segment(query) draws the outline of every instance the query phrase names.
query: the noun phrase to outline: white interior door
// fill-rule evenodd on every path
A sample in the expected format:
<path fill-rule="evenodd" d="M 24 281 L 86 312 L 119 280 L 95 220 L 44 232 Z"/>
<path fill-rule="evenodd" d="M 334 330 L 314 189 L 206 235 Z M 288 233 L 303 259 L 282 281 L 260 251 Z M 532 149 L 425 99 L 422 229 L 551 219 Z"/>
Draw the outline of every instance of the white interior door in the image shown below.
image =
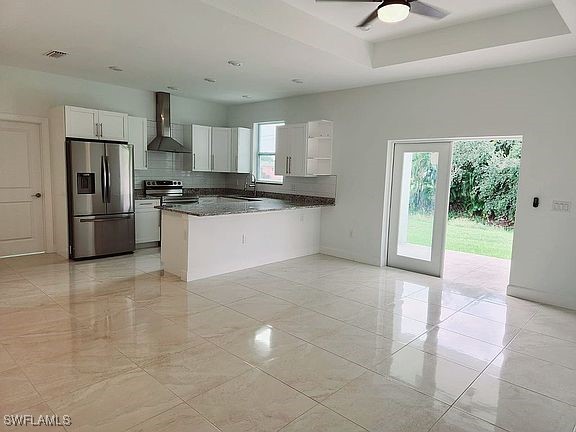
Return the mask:
<path fill-rule="evenodd" d="M 441 277 L 443 269 L 446 229 L 448 212 L 452 147 L 452 142 L 431 142 L 427 143 L 409 143 L 395 144 L 394 153 L 388 248 L 388 266 Z"/>
<path fill-rule="evenodd" d="M 40 127 L 35 124 L 11 121 L 0 121 L 0 256 L 5 256 L 45 251 L 44 236 L 44 221 L 42 191 L 42 178 L 40 136 Z"/>

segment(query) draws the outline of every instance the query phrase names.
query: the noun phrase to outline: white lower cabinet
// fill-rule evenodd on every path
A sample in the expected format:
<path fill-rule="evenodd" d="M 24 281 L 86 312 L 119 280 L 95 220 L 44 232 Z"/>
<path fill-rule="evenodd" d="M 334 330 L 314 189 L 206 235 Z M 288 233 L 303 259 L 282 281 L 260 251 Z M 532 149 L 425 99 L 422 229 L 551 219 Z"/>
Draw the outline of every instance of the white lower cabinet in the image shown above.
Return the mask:
<path fill-rule="evenodd" d="M 160 232 L 161 220 L 160 216 L 162 212 L 154 207 L 160 205 L 160 200 L 136 200 L 135 207 L 135 218 L 136 244 L 159 242 L 161 237 Z"/>

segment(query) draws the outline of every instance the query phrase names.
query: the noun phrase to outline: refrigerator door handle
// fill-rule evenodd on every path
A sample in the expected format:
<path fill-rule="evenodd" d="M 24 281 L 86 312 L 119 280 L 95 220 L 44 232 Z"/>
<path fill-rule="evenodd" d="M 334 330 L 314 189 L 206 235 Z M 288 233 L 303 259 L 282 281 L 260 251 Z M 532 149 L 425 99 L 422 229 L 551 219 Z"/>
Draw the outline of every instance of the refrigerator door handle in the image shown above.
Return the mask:
<path fill-rule="evenodd" d="M 108 180 L 106 162 L 105 160 L 106 156 L 102 156 L 101 159 L 101 179 L 102 191 L 101 189 L 102 200 L 105 204 L 107 201 L 107 194 L 108 186 L 107 182 Z"/>
<path fill-rule="evenodd" d="M 111 202 L 111 176 L 109 162 L 108 156 L 104 156 L 105 160 L 106 178 L 106 202 L 109 203 Z"/>
<path fill-rule="evenodd" d="M 120 220 L 124 220 L 129 219 L 133 216 L 127 216 L 112 217 L 104 218 L 84 218 L 80 219 L 80 222 L 85 223 L 94 223 L 111 221 Z"/>

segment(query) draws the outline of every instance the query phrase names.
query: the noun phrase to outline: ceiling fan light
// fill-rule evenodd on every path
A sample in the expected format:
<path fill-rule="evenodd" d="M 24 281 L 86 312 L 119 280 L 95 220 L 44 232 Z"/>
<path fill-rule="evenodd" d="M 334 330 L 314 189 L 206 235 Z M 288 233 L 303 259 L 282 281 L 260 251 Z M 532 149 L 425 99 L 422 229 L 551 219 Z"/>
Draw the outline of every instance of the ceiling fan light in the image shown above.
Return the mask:
<path fill-rule="evenodd" d="M 382 21 L 388 23 L 394 23 L 399 22 L 405 20 L 409 16 L 410 12 L 410 7 L 408 3 L 401 2 L 395 3 L 387 4 L 381 7 L 378 11 L 378 18 Z"/>

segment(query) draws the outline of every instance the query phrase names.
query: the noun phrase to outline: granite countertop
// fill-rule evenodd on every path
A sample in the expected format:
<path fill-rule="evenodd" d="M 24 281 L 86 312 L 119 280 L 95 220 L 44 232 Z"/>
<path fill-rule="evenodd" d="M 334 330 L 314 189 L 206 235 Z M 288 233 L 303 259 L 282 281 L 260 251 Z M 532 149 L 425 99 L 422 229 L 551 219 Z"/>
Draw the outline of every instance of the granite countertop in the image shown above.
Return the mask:
<path fill-rule="evenodd" d="M 274 211 L 287 210 L 301 208 L 309 208 L 333 206 L 336 205 L 334 199 L 326 198 L 303 196 L 294 196 L 289 199 L 279 199 L 263 197 L 242 199 L 235 198 L 228 196 L 199 196 L 199 203 L 187 204 L 172 204 L 155 207 L 162 210 L 195 216 L 213 216 Z"/>

